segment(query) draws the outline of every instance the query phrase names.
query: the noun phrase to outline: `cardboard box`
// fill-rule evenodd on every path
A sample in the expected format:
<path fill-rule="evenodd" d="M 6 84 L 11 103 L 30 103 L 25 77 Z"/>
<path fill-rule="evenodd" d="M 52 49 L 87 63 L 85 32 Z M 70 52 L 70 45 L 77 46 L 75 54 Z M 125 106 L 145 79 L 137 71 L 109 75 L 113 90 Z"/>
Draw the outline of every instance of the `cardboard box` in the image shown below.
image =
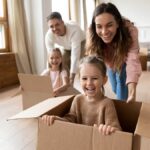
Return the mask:
<path fill-rule="evenodd" d="M 136 99 L 139 101 L 150 103 L 150 94 L 149 90 L 150 86 L 150 79 L 149 81 L 150 76 L 150 72 L 148 71 L 142 71 L 142 73 L 139 79 L 136 90 Z"/>
<path fill-rule="evenodd" d="M 140 58 L 140 60 L 143 72 L 145 70 L 147 70 L 147 61 L 148 53 L 148 49 L 146 48 L 140 48 L 140 54 L 139 52 Z"/>
<path fill-rule="evenodd" d="M 19 73 L 18 75 L 20 83 L 21 86 L 23 90 L 22 91 L 22 104 L 23 110 L 28 108 L 46 99 L 53 97 L 53 90 L 51 81 L 49 76 L 44 76 L 29 74 L 25 74 Z M 78 90 L 70 86 L 66 91 L 60 93 L 59 96 L 75 95 L 81 93 Z"/>
<path fill-rule="evenodd" d="M 47 76 L 43 76 L 27 74 L 23 74 L 19 73 L 18 75 L 20 83 L 21 86 L 23 90 L 22 91 L 22 104 L 23 110 L 28 108 L 48 98 L 49 98 L 53 97 L 51 81 L 49 77 Z"/>
<path fill-rule="evenodd" d="M 56 115 L 62 116 L 67 113 L 73 100 L 74 96 L 65 96 L 63 97 L 51 98 L 44 101 L 30 108 L 29 108 L 8 119 L 15 119 L 36 118 L 39 120 L 38 125 L 39 126 L 38 135 L 37 150 L 150 150 L 150 118 L 149 116 L 150 112 L 150 104 L 146 103 L 136 102 L 127 104 L 129 103 L 114 100 L 115 105 L 120 123 L 122 127 L 123 131 L 117 131 L 113 134 L 106 136 L 101 135 L 95 127 L 89 126 L 60 121 L 55 121 L 52 126 L 48 126 L 43 123 L 40 118 L 43 114 Z"/>

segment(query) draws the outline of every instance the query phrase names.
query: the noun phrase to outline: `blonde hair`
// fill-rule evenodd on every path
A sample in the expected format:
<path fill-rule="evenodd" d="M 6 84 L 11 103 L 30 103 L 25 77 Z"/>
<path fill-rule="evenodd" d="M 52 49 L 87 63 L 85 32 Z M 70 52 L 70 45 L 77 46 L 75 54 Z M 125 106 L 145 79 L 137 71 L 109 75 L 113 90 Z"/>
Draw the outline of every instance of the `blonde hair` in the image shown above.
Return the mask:
<path fill-rule="evenodd" d="M 114 69 L 117 69 L 115 70 L 120 71 L 124 62 L 124 60 L 127 56 L 129 49 L 131 46 L 133 42 L 133 40 L 129 31 L 127 24 L 129 24 L 132 26 L 133 26 L 132 22 L 122 17 L 119 11 L 115 5 L 111 3 L 100 3 L 95 9 L 93 14 L 92 21 L 87 33 L 86 44 L 86 55 L 90 55 L 95 53 L 104 59 L 105 59 L 105 50 L 107 46 L 103 41 L 98 35 L 96 32 L 96 29 L 95 18 L 100 15 L 104 13 L 108 13 L 112 15 L 115 19 L 119 27 L 118 28 L 115 36 L 113 40 L 112 41 L 112 46 L 114 50 L 111 57 L 109 58 L 113 63 Z"/>
<path fill-rule="evenodd" d="M 51 53 L 56 52 L 60 55 L 61 59 L 62 58 L 62 54 L 59 48 L 53 48 L 55 49 L 51 50 L 48 56 L 48 61 L 49 59 L 50 54 L 51 56 Z M 60 64 L 59 69 L 60 73 L 63 69 L 63 60 Z M 48 63 L 49 68 L 51 68 L 52 67 L 50 63 Z"/>
<path fill-rule="evenodd" d="M 95 67 L 99 69 L 103 77 L 106 77 L 107 75 L 106 76 L 107 72 L 106 66 L 102 58 L 92 55 L 93 56 L 87 56 L 82 58 L 80 62 L 79 69 L 80 71 L 81 69 L 84 65 L 85 64 L 91 64 L 95 66 Z M 102 92 L 104 95 L 105 91 L 103 85 L 102 88 Z"/>

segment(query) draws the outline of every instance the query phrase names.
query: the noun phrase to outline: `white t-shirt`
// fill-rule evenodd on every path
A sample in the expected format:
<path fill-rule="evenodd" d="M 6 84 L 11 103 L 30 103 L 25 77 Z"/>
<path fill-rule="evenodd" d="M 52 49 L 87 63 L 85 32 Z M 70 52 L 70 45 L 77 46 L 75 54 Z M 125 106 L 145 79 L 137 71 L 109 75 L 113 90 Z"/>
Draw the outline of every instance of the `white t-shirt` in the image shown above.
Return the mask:
<path fill-rule="evenodd" d="M 80 58 L 81 48 L 81 42 L 85 40 L 85 34 L 77 24 L 69 22 L 65 24 L 66 28 L 66 34 L 63 36 L 58 36 L 52 33 L 51 29 L 50 28 L 46 34 L 45 38 L 45 42 L 46 46 L 48 52 L 56 47 L 56 45 L 63 47 L 63 49 L 67 50 L 71 50 L 71 67 L 70 71 L 71 73 L 75 73 L 77 72 L 78 64 Z"/>

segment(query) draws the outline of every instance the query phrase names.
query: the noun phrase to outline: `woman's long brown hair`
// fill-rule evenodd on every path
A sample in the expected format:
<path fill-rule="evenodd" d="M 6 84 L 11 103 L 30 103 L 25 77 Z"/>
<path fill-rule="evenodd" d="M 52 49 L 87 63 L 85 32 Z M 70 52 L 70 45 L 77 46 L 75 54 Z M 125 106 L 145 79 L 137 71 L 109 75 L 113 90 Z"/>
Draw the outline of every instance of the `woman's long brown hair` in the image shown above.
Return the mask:
<path fill-rule="evenodd" d="M 126 25 L 127 20 L 124 19 L 121 15 L 116 6 L 111 3 L 101 3 L 101 4 L 97 6 L 93 14 L 92 22 L 87 32 L 86 45 L 86 55 L 95 54 L 105 59 L 104 56 L 104 52 L 107 46 L 103 41 L 97 34 L 96 31 L 95 18 L 99 15 L 104 13 L 108 13 L 114 16 L 114 17 L 116 21 L 119 26 L 117 30 L 117 32 L 112 42 L 112 45 L 114 49 L 114 54 L 113 52 L 112 57 L 113 65 L 115 69 L 120 71 L 121 68 L 127 54 L 132 43 L 132 39 L 128 28 Z"/>

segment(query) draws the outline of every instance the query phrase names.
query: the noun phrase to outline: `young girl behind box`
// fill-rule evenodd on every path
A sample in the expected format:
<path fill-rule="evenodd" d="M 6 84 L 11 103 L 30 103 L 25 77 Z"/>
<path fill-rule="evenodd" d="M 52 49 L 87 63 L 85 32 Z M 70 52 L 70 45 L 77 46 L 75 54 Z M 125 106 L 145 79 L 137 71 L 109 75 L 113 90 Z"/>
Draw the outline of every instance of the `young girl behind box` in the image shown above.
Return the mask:
<path fill-rule="evenodd" d="M 54 96 L 56 96 L 61 95 L 59 94 L 67 90 L 69 84 L 69 80 L 67 71 L 63 68 L 62 57 L 62 56 L 61 52 L 59 48 L 57 48 L 53 49 L 53 50 L 49 52 L 48 59 L 48 64 L 49 68 L 43 71 L 41 75 L 46 75 L 50 76 L 52 84 Z"/>

